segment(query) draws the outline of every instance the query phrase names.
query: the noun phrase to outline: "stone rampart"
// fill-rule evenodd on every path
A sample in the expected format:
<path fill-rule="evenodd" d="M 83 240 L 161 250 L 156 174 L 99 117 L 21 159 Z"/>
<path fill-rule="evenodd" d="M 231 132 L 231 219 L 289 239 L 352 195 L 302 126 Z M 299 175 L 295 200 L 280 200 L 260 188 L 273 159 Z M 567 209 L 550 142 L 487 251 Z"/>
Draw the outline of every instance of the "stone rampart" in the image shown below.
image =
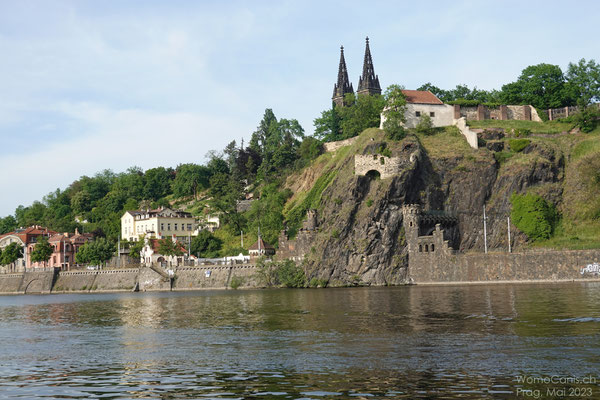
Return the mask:
<path fill-rule="evenodd" d="M 4 274 L 0 275 L 0 294 L 15 294 L 22 293 L 18 290 L 20 289 L 24 274 L 20 273 L 21 274 Z"/>
<path fill-rule="evenodd" d="M 324 147 L 326 152 L 333 152 L 342 147 L 350 145 L 359 138 L 356 136 L 351 138 L 339 141 L 334 142 L 330 142 L 324 143 Z"/>

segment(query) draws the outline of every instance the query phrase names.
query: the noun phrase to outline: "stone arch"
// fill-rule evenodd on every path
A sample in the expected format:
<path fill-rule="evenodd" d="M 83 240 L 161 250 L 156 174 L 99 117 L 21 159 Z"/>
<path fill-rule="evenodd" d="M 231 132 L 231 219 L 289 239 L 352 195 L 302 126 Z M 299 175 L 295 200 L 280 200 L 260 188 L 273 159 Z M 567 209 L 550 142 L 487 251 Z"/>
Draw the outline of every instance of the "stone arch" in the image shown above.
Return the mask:
<path fill-rule="evenodd" d="M 365 175 L 367 177 L 372 180 L 377 180 L 381 179 L 381 172 L 375 169 L 370 169 L 372 170 L 367 171 Z"/>
<path fill-rule="evenodd" d="M 27 285 L 24 290 L 24 294 L 31 293 L 41 293 L 43 290 L 43 283 L 41 279 L 32 279 Z"/>

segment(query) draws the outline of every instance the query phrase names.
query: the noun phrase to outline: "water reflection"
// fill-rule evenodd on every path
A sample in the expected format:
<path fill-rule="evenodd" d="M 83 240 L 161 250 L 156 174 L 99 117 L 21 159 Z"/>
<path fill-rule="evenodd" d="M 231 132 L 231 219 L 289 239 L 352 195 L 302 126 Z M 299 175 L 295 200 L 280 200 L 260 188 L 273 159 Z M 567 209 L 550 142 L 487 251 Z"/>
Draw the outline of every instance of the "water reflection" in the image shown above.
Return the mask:
<path fill-rule="evenodd" d="M 0 384 L 3 396 L 27 398 L 57 397 L 66 398 L 330 398 L 392 397 L 405 398 L 515 398 L 515 389 L 525 387 L 514 379 L 519 374 L 580 376 L 597 373 L 600 351 L 596 345 L 600 336 L 599 285 L 595 283 L 542 285 L 494 285 L 247 291 L 208 291 L 188 293 L 163 293 L 0 297 Z M 600 398 L 600 388 L 595 384 L 591 386 Z"/>

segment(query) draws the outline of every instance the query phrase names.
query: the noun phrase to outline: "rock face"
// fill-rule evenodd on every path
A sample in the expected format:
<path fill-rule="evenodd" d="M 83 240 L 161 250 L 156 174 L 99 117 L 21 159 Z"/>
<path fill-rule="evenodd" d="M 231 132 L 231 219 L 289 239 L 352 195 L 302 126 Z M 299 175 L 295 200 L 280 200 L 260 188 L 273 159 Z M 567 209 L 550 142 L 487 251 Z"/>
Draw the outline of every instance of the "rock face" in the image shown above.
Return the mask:
<path fill-rule="evenodd" d="M 539 193 L 547 199 L 560 198 L 560 181 L 564 172 L 563 156 L 556 149 L 530 145 L 516 163 L 509 160 L 500 166 L 489 149 L 469 150 L 468 154 L 447 151 L 431 155 L 416 137 L 411 136 L 393 144 L 385 143 L 382 136 L 375 135 L 367 145 L 359 148 L 345 160 L 336 177 L 323 193 L 318 218 L 318 233 L 314 235 L 310 249 L 306 249 L 305 265 L 308 277 L 329 281 L 330 286 L 359 284 L 366 285 L 390 285 L 407 283 L 407 252 L 401 207 L 405 204 L 420 204 L 424 210 L 443 210 L 458 217 L 459 223 L 449 239 L 452 247 L 460 251 L 483 250 L 483 208 L 485 203 L 488 217 L 488 249 L 507 248 L 507 217 L 510 212 L 510 197 L 514 192 L 523 193 L 533 186 L 540 189 Z M 372 175 L 362 176 L 355 172 L 353 156 L 377 155 L 378 150 L 386 147 L 402 166 L 397 174 L 384 180 Z M 514 228 L 511 233 L 513 248 L 527 239 Z"/>

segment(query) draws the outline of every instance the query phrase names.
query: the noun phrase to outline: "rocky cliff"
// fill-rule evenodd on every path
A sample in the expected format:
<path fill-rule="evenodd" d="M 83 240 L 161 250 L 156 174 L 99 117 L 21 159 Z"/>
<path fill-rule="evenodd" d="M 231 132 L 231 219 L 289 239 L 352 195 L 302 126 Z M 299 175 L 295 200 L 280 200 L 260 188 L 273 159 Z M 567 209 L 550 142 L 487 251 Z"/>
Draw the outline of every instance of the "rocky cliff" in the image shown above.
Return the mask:
<path fill-rule="evenodd" d="M 410 135 L 398 142 L 386 140 L 382 131 L 374 129 L 366 131 L 352 144 L 325 155 L 314 165 L 287 181 L 290 187 L 322 186 L 316 197 L 314 191 L 300 192 L 292 198 L 288 212 L 292 212 L 309 194 L 318 212 L 318 229 L 305 253 L 305 267 L 309 277 L 328 281 L 331 286 L 355 284 L 377 285 L 400 284 L 406 280 L 407 252 L 404 236 L 401 205 L 418 202 L 425 210 L 442 210 L 457 217 L 459 222 L 455 229 L 448 232 L 454 248 L 464 252 L 483 250 L 483 208 L 485 203 L 488 217 L 488 246 L 491 250 L 507 248 L 507 217 L 510 213 L 510 196 L 514 193 L 523 193 L 532 190 L 560 207 L 565 171 L 565 156 L 559 145 L 535 140 L 521 152 L 505 160 L 493 155 L 503 147 L 472 149 L 453 127 L 432 135 Z M 383 163 L 391 157 L 402 166 L 391 178 L 380 179 L 377 173 L 361 175 L 355 173 L 354 155 L 369 155 Z M 525 244 L 528 238 L 512 226 L 512 244 L 517 247 Z M 298 180 L 311 176 L 312 182 L 299 184 Z M 323 185 L 322 175 L 328 177 L 328 184 Z"/>

